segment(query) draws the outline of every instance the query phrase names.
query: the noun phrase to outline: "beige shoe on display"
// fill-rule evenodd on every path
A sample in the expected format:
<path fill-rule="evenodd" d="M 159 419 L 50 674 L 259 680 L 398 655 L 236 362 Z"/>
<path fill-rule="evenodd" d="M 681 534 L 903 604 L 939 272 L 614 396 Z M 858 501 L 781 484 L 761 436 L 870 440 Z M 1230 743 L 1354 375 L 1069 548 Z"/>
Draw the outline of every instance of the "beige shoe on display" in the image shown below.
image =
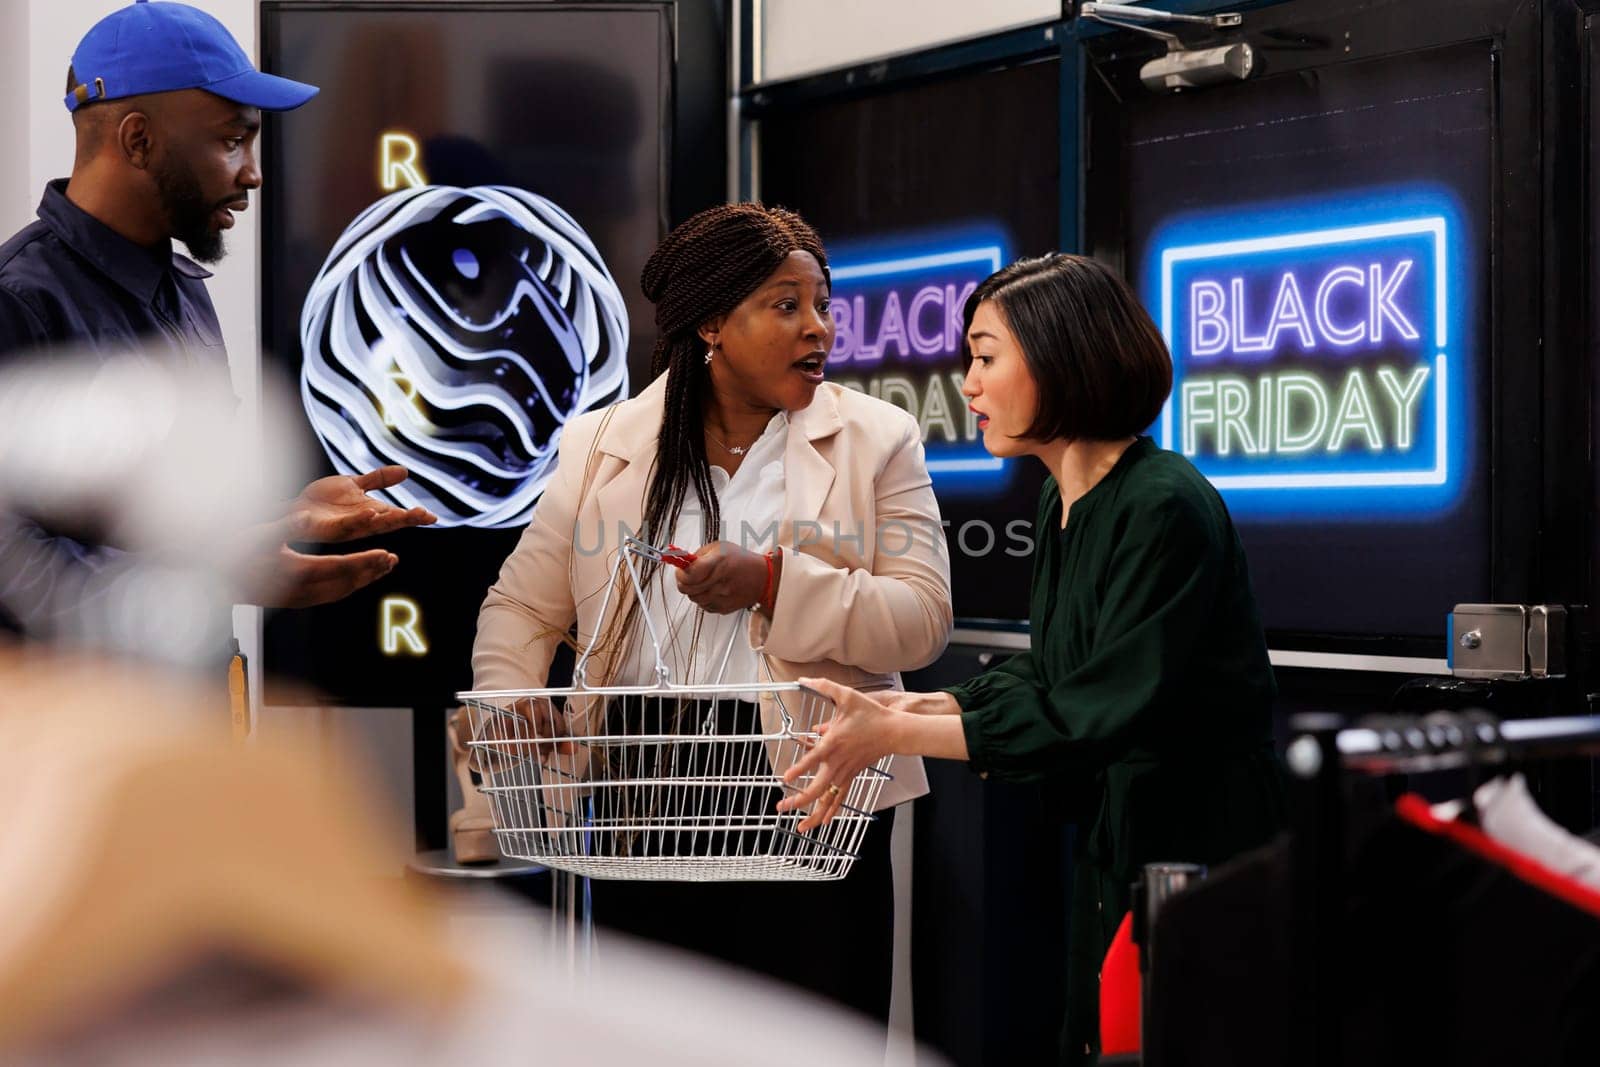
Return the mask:
<path fill-rule="evenodd" d="M 452 848 L 456 862 L 463 865 L 495 863 L 502 857 L 493 834 L 493 823 L 489 801 L 474 781 L 469 763 L 471 753 L 464 739 L 471 737 L 471 724 L 466 708 L 458 708 L 450 717 L 446 728 L 453 766 L 459 782 L 464 800 L 463 807 L 450 813 L 449 826 Z"/>

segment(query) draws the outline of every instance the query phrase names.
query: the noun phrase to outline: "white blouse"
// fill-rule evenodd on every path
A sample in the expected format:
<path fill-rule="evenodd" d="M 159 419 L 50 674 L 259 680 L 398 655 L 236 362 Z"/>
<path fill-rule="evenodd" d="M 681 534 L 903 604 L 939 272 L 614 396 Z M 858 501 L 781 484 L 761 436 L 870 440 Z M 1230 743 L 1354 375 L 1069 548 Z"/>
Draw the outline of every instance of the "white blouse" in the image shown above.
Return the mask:
<path fill-rule="evenodd" d="M 646 590 L 646 606 L 673 683 L 694 685 L 767 681 L 768 677 L 748 637 L 748 621 L 744 611 L 722 614 L 706 613 L 679 591 L 675 568 L 663 564 Z M 713 463 L 710 474 L 720 507 L 721 539 L 760 555 L 777 546 L 786 488 L 784 460 L 789 430 L 787 413 L 779 412 L 749 449 L 734 475 Z M 640 621 L 613 684 L 648 685 L 655 683 L 655 653 L 648 630 Z M 671 542 L 692 553 L 703 545 L 703 510 L 698 492 L 691 484 Z M 695 642 L 696 621 L 700 632 Z"/>

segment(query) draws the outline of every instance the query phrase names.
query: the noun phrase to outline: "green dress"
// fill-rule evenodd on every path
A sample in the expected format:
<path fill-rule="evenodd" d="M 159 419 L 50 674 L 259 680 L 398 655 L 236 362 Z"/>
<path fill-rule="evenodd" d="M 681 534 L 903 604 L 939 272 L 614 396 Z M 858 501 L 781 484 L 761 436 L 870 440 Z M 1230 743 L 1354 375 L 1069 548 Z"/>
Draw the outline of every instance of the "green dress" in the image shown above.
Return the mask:
<path fill-rule="evenodd" d="M 1101 961 L 1130 903 L 1130 886 L 1146 862 L 1185 861 L 1212 864 L 1268 841 L 1285 822 L 1284 783 L 1271 744 L 1271 709 L 1275 686 L 1241 545 L 1220 495 L 1187 460 L 1140 437 L 1100 482 L 1073 504 L 1066 529 L 1060 528 L 1061 496 L 1053 477 L 1044 483 L 1036 525 L 1030 650 L 950 690 L 960 704 L 971 766 L 986 776 L 1039 784 L 1079 828 L 1072 886 L 1062 1063 L 1089 1063 L 1098 1051 L 1098 974 Z"/>

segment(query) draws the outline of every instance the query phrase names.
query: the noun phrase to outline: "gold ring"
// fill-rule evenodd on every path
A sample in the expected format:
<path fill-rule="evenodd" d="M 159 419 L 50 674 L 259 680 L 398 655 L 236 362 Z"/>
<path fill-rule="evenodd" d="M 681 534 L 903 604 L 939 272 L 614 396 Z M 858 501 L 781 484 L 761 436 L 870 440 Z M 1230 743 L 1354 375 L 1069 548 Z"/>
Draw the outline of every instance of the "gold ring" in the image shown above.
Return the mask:
<path fill-rule="evenodd" d="M 828 795 L 837 797 L 841 792 L 840 786 L 836 784 L 831 784 L 828 790 Z"/>

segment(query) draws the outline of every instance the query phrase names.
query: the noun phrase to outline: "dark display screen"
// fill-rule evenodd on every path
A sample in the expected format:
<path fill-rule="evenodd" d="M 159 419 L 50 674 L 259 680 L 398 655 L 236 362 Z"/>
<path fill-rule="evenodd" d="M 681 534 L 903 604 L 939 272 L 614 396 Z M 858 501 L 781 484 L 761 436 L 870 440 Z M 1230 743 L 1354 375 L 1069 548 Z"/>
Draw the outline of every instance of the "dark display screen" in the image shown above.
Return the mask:
<path fill-rule="evenodd" d="M 1189 94 L 1144 97 L 1122 104 L 1124 179 L 1090 199 L 1089 215 L 1119 200 L 1128 270 L 1175 354 L 1173 395 L 1153 433 L 1163 445 L 1188 456 L 1219 488 L 1240 528 L 1267 628 L 1280 633 L 1437 638 L 1453 603 L 1487 599 L 1491 566 L 1488 473 L 1493 62 L 1487 43 L 1342 65 Z"/>
<path fill-rule="evenodd" d="M 334 606 L 268 614 L 265 649 L 269 670 L 311 682 L 333 699 L 374 705 L 441 706 L 470 684 L 470 653 L 478 607 L 552 472 L 560 427 L 576 414 L 622 399 L 645 384 L 653 313 L 638 289 L 640 269 L 664 231 L 672 43 L 665 9 L 655 5 L 347 5 L 263 5 L 263 67 L 318 86 L 323 92 L 304 108 L 268 123 L 263 194 L 264 348 L 298 382 L 308 430 L 327 473 L 351 473 L 400 462 L 413 477 L 389 493 L 395 504 L 428 506 L 442 522 L 382 539 L 401 561 L 393 575 Z"/>
<path fill-rule="evenodd" d="M 1019 257 L 1043 254 L 1057 248 L 1059 215 L 1058 62 L 1046 62 L 969 74 L 786 111 L 760 121 L 760 197 L 797 210 L 819 229 L 830 251 L 836 336 L 828 376 L 909 410 L 920 424 L 950 546 L 955 614 L 963 620 L 1025 620 L 1031 576 L 1031 528 L 1045 469 L 1033 459 L 996 460 L 986 452 L 960 387 L 962 307 L 975 286 L 1001 266 Z"/>

